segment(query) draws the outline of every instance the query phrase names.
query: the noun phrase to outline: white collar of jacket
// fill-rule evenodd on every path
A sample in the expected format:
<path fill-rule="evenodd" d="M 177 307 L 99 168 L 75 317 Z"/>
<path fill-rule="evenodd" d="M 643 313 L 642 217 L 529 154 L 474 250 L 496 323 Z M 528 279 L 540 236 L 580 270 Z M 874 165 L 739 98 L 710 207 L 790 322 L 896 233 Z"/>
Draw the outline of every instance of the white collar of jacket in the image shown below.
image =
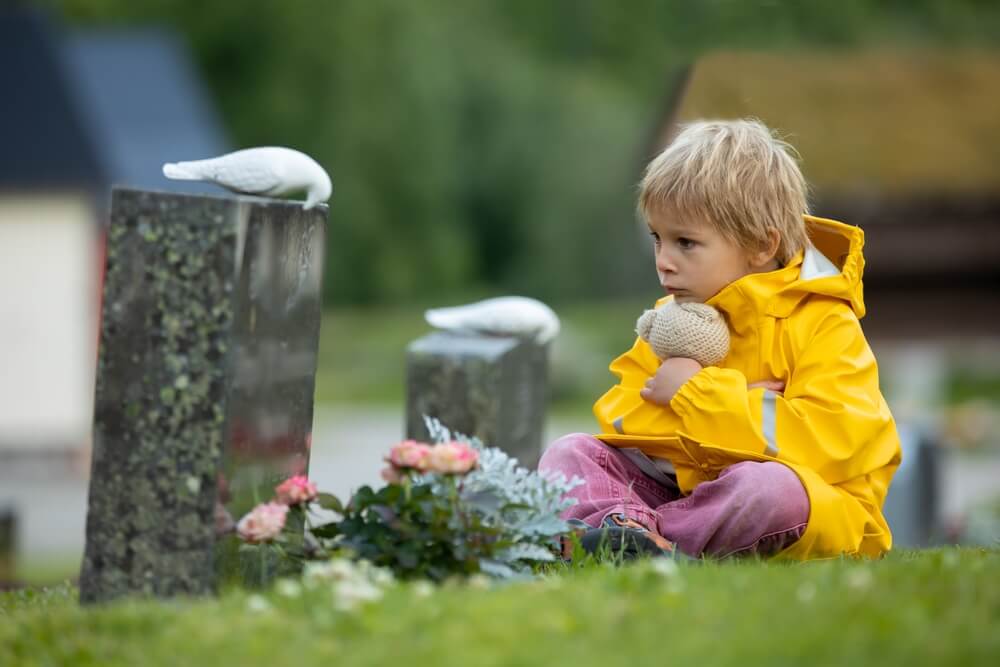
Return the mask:
<path fill-rule="evenodd" d="M 859 319 L 865 315 L 862 278 L 864 266 L 863 254 L 864 234 L 860 228 L 831 220 L 808 216 L 804 217 L 811 243 L 804 251 L 800 251 L 786 266 L 771 272 L 749 274 L 729 284 L 707 302 L 727 314 L 732 327 L 735 320 L 749 323 L 755 319 L 754 314 L 765 314 L 781 318 L 788 317 L 798 304 L 810 294 L 819 294 L 844 300 L 850 305 Z"/>

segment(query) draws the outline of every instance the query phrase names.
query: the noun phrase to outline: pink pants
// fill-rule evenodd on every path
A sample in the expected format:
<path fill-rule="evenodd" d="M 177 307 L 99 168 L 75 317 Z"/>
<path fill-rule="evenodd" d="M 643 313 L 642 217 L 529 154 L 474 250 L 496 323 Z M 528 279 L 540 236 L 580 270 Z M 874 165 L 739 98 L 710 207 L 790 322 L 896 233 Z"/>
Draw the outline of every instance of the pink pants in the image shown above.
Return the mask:
<path fill-rule="evenodd" d="M 582 478 L 586 482 L 568 493 L 579 501 L 562 514 L 563 519 L 578 519 L 596 528 L 608 514 L 621 513 L 666 537 L 687 555 L 721 557 L 752 554 L 773 555 L 801 538 L 808 521 L 810 508 L 807 494 L 797 476 L 790 468 L 775 462 L 741 462 L 724 469 L 715 480 L 698 485 L 690 495 L 684 496 L 650 478 L 624 454 L 590 435 L 580 433 L 567 435 L 553 442 L 545 451 L 538 465 L 541 472 L 557 472 Z"/>

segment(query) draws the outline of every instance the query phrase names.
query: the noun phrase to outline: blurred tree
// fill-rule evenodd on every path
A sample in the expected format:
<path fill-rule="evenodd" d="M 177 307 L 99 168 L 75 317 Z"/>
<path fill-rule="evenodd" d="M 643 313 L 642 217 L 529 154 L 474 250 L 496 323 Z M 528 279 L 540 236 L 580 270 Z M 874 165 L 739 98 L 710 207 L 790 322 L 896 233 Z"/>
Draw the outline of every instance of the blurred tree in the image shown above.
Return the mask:
<path fill-rule="evenodd" d="M 654 286 L 648 267 L 633 257 L 643 239 L 632 219 L 633 200 L 649 126 L 659 111 L 669 70 L 714 46 L 787 48 L 813 44 L 837 47 L 891 40 L 995 43 L 1000 35 L 1000 7 L 983 0 L 844 0 L 834 2 L 597 0 L 497 0 L 470 2 L 451 0 L 260 0 L 251 4 L 193 0 L 50 0 L 70 21 L 82 25 L 126 25 L 155 22 L 173 26 L 187 38 L 237 145 L 283 144 L 307 150 L 329 169 L 334 181 L 325 296 L 328 302 L 365 303 L 437 298 L 479 291 L 516 291 L 550 299 L 607 296 Z"/>

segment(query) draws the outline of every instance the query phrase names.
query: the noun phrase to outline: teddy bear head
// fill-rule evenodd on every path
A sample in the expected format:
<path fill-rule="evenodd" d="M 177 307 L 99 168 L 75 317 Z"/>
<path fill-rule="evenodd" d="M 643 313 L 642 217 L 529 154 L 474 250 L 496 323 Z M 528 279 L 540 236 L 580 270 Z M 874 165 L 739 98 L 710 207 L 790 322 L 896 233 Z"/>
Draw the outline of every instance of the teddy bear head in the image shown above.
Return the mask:
<path fill-rule="evenodd" d="M 678 303 L 670 301 L 657 308 L 645 311 L 636 323 L 636 333 L 649 344 L 658 358 L 683 357 L 694 359 L 704 366 L 716 365 L 724 359 L 729 349 L 729 330 L 724 318 L 715 308 L 703 303 Z"/>

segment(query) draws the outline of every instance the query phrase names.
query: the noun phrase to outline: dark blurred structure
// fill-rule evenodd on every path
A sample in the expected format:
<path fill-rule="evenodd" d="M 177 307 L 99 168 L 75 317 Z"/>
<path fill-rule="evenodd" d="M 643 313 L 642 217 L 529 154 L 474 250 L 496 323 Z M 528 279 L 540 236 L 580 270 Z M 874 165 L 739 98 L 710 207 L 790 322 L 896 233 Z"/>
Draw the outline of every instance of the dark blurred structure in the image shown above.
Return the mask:
<path fill-rule="evenodd" d="M 892 481 L 883 509 L 892 531 L 894 548 L 913 548 L 927 546 L 940 537 L 941 525 L 941 449 L 928 433 L 903 425 L 899 429 L 903 460 Z"/>
<path fill-rule="evenodd" d="M 0 506 L 0 590 L 4 590 L 5 585 L 13 582 L 16 569 L 17 547 L 17 514 L 12 507 Z"/>
<path fill-rule="evenodd" d="M 0 188 L 6 191 L 17 189 L 66 188 L 96 193 L 100 187 L 102 176 L 97 151 L 78 106 L 67 71 L 68 52 L 49 22 L 38 12 L 26 10 L 0 9 L 0 86 L 6 91 L 4 104 L 0 109 L 0 143 L 5 147 L 0 162 Z"/>
<path fill-rule="evenodd" d="M 159 169 L 164 161 L 209 156 L 224 152 L 226 144 L 219 120 L 178 37 L 163 29 L 67 31 L 41 11 L 27 8 L 0 8 L 0 88 L 11 93 L 0 108 L 0 145 L 5 146 L 0 161 L 0 191 L 68 189 L 88 192 L 104 203 L 111 184 L 172 190 L 215 189 L 203 184 L 178 184 L 163 177 Z"/>
<path fill-rule="evenodd" d="M 831 195 L 820 197 L 815 208 L 831 217 L 859 224 L 866 232 L 865 300 L 869 310 L 863 322 L 866 333 L 878 339 L 921 341 L 997 337 L 1000 332 L 1000 194 L 981 192 L 965 195 L 960 194 L 915 192 L 868 199 Z"/>
<path fill-rule="evenodd" d="M 99 279 L 103 262 L 103 226 L 110 186 L 114 183 L 162 189 L 207 190 L 211 186 L 171 182 L 159 173 L 163 161 L 213 155 L 226 148 L 218 120 L 177 37 L 163 30 L 67 31 L 42 11 L 28 7 L 0 8 L 0 88 L 5 94 L 0 110 L 0 290 L 0 424 L 0 456 L 78 452 L 89 440 L 93 390 Z"/>

